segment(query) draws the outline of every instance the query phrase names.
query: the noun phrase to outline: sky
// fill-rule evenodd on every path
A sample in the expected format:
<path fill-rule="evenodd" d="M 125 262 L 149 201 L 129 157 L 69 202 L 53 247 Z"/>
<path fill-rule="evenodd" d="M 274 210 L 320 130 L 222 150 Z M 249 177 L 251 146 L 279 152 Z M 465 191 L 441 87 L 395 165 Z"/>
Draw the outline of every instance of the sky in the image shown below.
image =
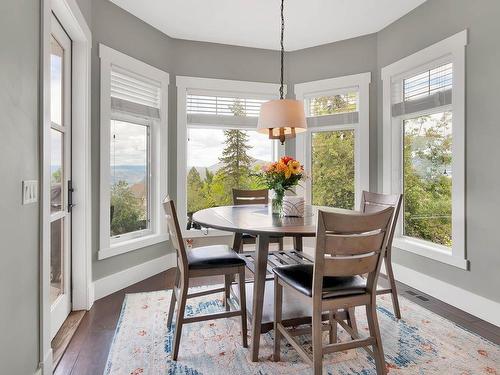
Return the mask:
<path fill-rule="evenodd" d="M 222 129 L 188 128 L 188 135 L 187 164 L 189 170 L 193 166 L 198 167 L 209 167 L 218 163 L 224 147 L 224 135 Z M 268 139 L 267 135 L 261 134 L 254 131 L 247 131 L 249 138 L 249 143 L 252 147 L 248 152 L 249 155 L 257 159 L 271 161 L 273 157 L 273 147 L 274 143 Z"/>
<path fill-rule="evenodd" d="M 147 126 L 129 123 L 113 120 L 111 123 L 111 154 L 110 161 L 111 165 L 146 165 L 147 155 Z"/>
<path fill-rule="evenodd" d="M 58 44 L 54 40 L 52 44 L 51 65 L 51 121 L 57 124 L 61 125 L 61 121 L 62 113 L 61 108 L 62 86 L 62 76 L 61 72 L 62 58 L 58 54 L 62 54 L 62 50 Z M 62 156 L 62 133 L 53 129 L 51 131 L 51 171 L 55 170 L 61 166 Z"/>

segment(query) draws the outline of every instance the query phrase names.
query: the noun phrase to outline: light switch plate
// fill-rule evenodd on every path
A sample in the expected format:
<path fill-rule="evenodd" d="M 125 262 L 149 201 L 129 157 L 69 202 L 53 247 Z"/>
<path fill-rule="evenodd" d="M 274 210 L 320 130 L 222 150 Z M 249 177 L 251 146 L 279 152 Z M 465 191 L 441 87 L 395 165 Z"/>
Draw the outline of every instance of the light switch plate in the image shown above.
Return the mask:
<path fill-rule="evenodd" d="M 22 183 L 23 205 L 34 203 L 38 202 L 38 181 L 36 180 L 26 180 Z"/>

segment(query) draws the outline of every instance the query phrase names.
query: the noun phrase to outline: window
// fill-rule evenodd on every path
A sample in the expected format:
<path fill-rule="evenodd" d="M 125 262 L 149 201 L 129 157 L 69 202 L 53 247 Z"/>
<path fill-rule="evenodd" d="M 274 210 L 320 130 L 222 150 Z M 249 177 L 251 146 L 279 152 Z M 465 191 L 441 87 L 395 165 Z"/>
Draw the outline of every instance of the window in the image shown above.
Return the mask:
<path fill-rule="evenodd" d="M 465 82 L 464 72 L 466 32 L 464 31 L 389 66 L 382 70 L 384 93 L 384 191 L 388 193 L 403 193 L 403 207 L 394 242 L 395 247 L 466 269 L 469 263 L 465 260 L 464 229 L 464 91 Z"/>
<path fill-rule="evenodd" d="M 251 175 L 264 164 L 277 159 L 278 149 L 277 142 L 269 140 L 267 136 L 256 132 L 256 126 L 261 104 L 278 96 L 278 86 L 273 84 L 184 77 L 177 77 L 178 95 L 178 200 L 177 207 L 182 226 L 189 231 L 189 236 L 224 234 L 213 230 L 204 231 L 191 220 L 193 213 L 205 208 L 232 204 L 232 188 L 255 189 L 262 187 L 257 178 Z"/>
<path fill-rule="evenodd" d="M 112 239 L 118 239 L 123 235 L 131 233 L 139 234 L 143 231 L 150 229 L 150 186 L 149 169 L 150 165 L 149 126 L 125 121 L 111 120 L 111 148 L 110 163 L 111 173 L 110 188 L 111 196 L 110 211 L 111 215 L 110 222 L 110 234 Z"/>
<path fill-rule="evenodd" d="M 445 246 L 450 250 L 452 244 L 451 221 L 452 203 L 452 156 L 451 152 L 452 140 L 452 111 L 447 111 L 428 115 L 423 115 L 403 120 L 403 223 L 403 235 Z"/>
<path fill-rule="evenodd" d="M 297 98 L 305 101 L 308 125 L 308 131 L 297 136 L 297 157 L 304 163 L 306 170 L 310 177 L 304 184 L 306 203 L 318 206 L 324 206 L 353 209 L 359 206 L 361 190 L 368 190 L 369 175 L 368 166 L 368 88 L 370 80 L 370 73 L 299 84 L 294 87 Z"/>
<path fill-rule="evenodd" d="M 166 194 L 167 94 L 169 79 L 168 74 L 100 44 L 101 72 L 101 156 L 100 241 L 99 260 L 166 240 L 167 236 L 161 209 L 161 203 Z"/>

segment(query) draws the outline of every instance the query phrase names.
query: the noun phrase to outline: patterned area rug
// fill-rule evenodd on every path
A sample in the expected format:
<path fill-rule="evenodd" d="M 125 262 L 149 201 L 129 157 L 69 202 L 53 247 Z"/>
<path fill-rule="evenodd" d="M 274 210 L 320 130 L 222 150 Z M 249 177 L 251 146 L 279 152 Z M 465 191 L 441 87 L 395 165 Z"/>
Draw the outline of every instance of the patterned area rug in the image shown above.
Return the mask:
<path fill-rule="evenodd" d="M 311 374 L 310 367 L 302 361 L 293 348 L 282 343 L 281 362 L 276 363 L 271 360 L 273 344 L 273 331 L 261 336 L 260 363 L 250 362 L 249 351 L 241 346 L 240 317 L 188 324 L 183 327 L 178 362 L 171 361 L 172 332 L 165 327 L 171 291 L 160 291 L 126 295 L 105 370 L 105 375 L 160 375 L 183 374 L 187 375 L 246 374 Z M 389 295 L 378 298 L 378 314 L 388 371 L 392 374 L 455 374 L 459 375 L 500 374 L 500 347 L 411 302 L 403 297 L 400 298 L 404 320 L 395 321 Z M 324 356 L 324 374 L 354 374 L 367 375 L 376 374 L 374 362 L 363 349 L 358 349 Z M 216 294 L 188 300 L 186 316 L 222 311 L 222 300 Z M 364 310 L 359 308 L 357 313 L 359 332 L 368 331 Z M 339 327 L 340 341 L 347 340 L 347 334 Z M 309 340 L 305 337 L 301 339 L 306 346 Z"/>

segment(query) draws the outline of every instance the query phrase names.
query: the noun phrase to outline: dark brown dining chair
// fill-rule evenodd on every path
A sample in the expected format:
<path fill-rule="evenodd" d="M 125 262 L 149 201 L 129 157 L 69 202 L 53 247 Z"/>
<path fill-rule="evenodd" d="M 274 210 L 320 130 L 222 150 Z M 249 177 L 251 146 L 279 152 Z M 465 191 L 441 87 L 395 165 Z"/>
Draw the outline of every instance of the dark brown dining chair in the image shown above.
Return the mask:
<path fill-rule="evenodd" d="M 245 286 L 245 261 L 235 252 L 224 245 L 218 245 L 194 248 L 188 251 L 186 250 L 179 225 L 175 207 L 173 200 L 167 197 L 163 203 L 170 235 L 170 239 L 176 251 L 177 257 L 177 263 L 176 282 L 172 292 L 171 302 L 169 307 L 167 325 L 170 329 L 172 323 L 175 306 L 177 301 L 177 310 L 172 355 L 173 361 L 177 360 L 183 325 L 185 324 L 215 319 L 241 316 L 243 347 L 247 348 L 247 320 Z M 226 312 L 222 312 L 191 317 L 184 316 L 187 299 L 222 292 L 223 292 Z M 225 287 L 189 293 L 189 282 L 190 278 L 224 275 Z M 240 295 L 239 302 L 239 308 L 234 305 L 230 297 L 230 281 L 238 273 L 239 291 Z"/>
<path fill-rule="evenodd" d="M 383 194 L 363 191 L 362 195 L 360 212 L 369 213 L 380 211 L 388 207 L 393 207 L 394 211 L 388 240 L 384 258 L 386 274 L 389 284 L 389 288 L 382 289 L 378 289 L 377 294 L 391 294 L 394 314 L 397 319 L 401 319 L 401 314 L 394 275 L 392 267 L 392 262 L 391 258 L 392 252 L 392 244 L 395 230 L 403 198 L 402 194 L 393 194 L 395 195 Z"/>
<path fill-rule="evenodd" d="M 234 189 L 234 187 L 232 191 L 233 195 L 233 204 L 236 205 L 264 204 L 268 204 L 269 200 L 269 189 L 249 190 Z M 256 237 L 252 235 L 248 234 L 243 234 L 240 243 L 240 249 L 235 249 L 241 253 L 243 250 L 243 245 L 248 244 L 256 244 Z M 281 252 L 283 249 L 283 237 L 271 237 L 269 241 L 271 243 L 277 243 Z"/>
<path fill-rule="evenodd" d="M 387 244 L 394 207 L 389 207 L 384 210 L 369 214 L 357 213 L 348 214 L 322 211 L 318 211 L 318 218 L 314 264 L 307 264 L 280 266 L 273 269 L 275 277 L 274 361 L 280 361 L 280 341 L 283 336 L 306 362 L 313 366 L 315 375 L 321 374 L 324 354 L 362 347 L 374 358 L 378 375 L 385 374 L 385 362 L 376 311 L 376 298 L 377 280 Z M 312 304 L 312 329 L 307 331 L 302 328 L 286 328 L 282 323 L 282 300 L 284 287 L 303 297 L 305 301 Z M 362 337 L 346 323 L 330 312 L 350 308 L 365 305 L 369 330 L 369 337 Z M 351 335 L 352 341 L 338 342 L 331 333 L 329 343 L 324 346 L 322 338 L 323 324 L 323 312 L 329 312 L 330 326 L 324 326 L 331 329 L 331 319 L 340 325 Z M 312 357 L 300 344 L 296 336 L 303 335 L 312 330 Z M 369 274 L 366 279 L 360 275 Z"/>

